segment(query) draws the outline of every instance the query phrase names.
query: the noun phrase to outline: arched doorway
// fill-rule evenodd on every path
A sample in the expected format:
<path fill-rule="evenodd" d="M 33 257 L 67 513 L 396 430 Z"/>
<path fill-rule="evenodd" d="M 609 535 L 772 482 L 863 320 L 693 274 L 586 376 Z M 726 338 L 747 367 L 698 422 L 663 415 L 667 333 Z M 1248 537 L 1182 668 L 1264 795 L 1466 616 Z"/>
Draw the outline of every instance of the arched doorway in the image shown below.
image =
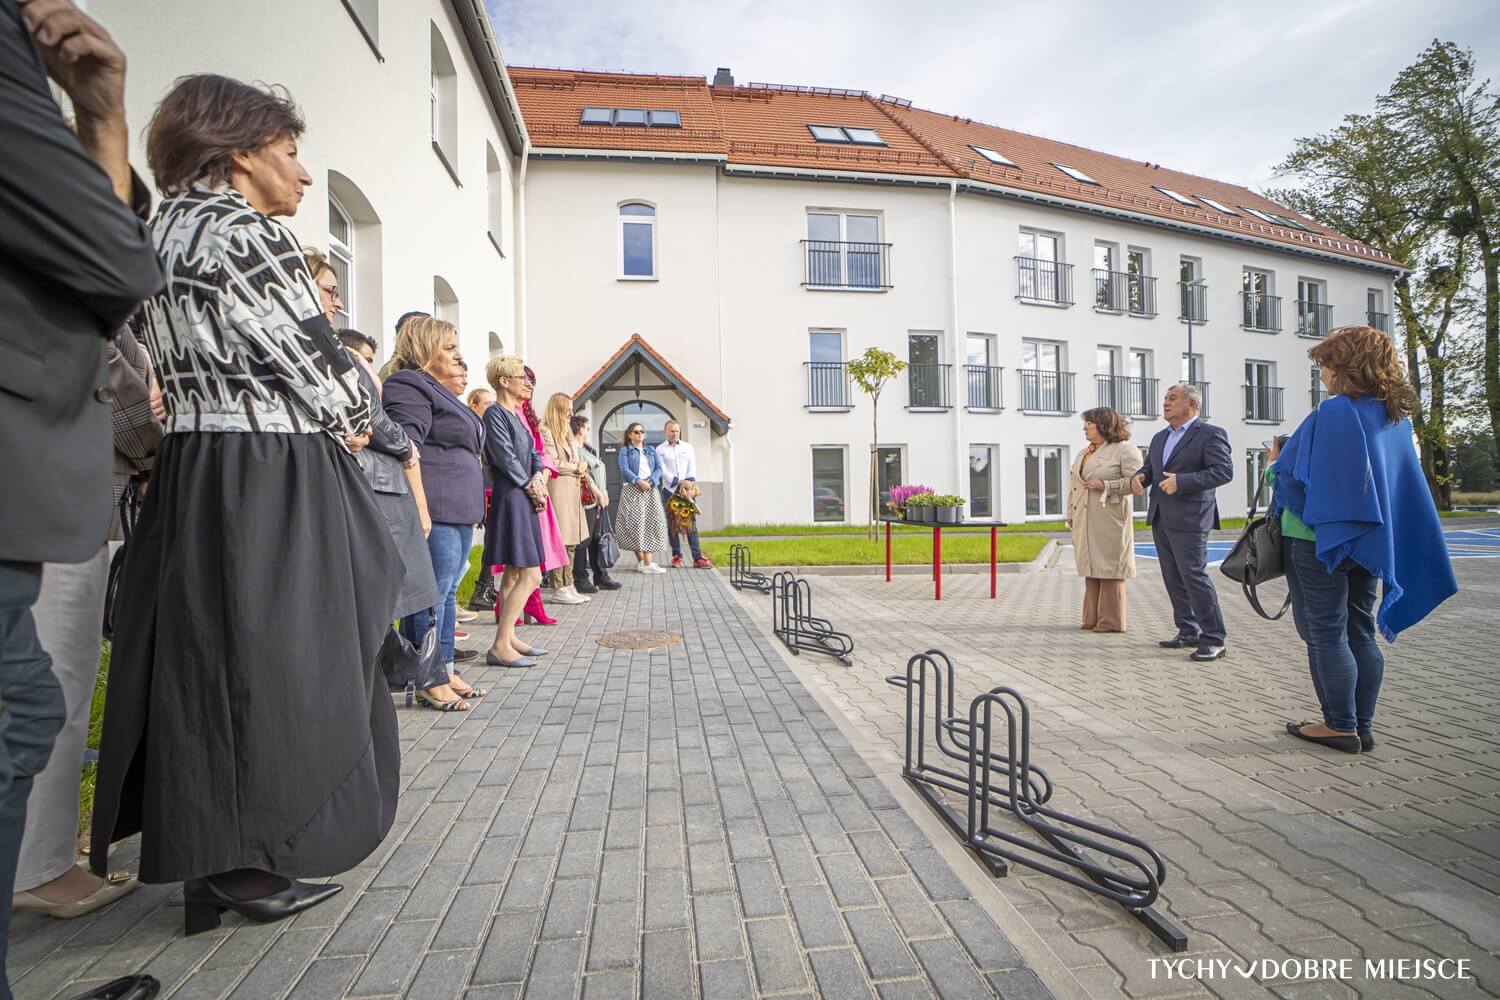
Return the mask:
<path fill-rule="evenodd" d="M 615 407 L 599 425 L 600 454 L 604 462 L 608 488 L 612 503 L 618 500 L 621 483 L 618 459 L 620 449 L 625 443 L 623 439 L 625 430 L 631 423 L 640 422 L 645 430 L 645 444 L 652 449 L 665 440 L 665 424 L 675 418 L 664 407 L 647 400 L 632 400 Z"/>

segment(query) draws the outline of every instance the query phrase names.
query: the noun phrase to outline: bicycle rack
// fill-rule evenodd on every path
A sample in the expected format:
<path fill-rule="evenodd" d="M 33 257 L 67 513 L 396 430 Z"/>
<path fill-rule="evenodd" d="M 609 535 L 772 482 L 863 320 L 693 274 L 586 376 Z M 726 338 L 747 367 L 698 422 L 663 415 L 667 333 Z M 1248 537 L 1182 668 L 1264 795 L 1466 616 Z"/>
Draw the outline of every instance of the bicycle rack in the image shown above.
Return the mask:
<path fill-rule="evenodd" d="M 796 656 L 804 649 L 833 656 L 848 664 L 852 663 L 853 641 L 850 636 L 837 630 L 825 619 L 814 617 L 811 613 L 811 590 L 809 582 L 799 578 L 789 571 L 775 573 L 771 581 L 772 589 L 773 632 Z"/>
<path fill-rule="evenodd" d="M 1008 874 L 1008 863 L 1024 865 L 1118 903 L 1175 952 L 1187 949 L 1186 933 L 1152 907 L 1167 876 L 1163 859 L 1151 846 L 1135 836 L 1048 807 L 1054 788 L 1046 773 L 1031 763 L 1029 705 L 1015 689 L 1001 685 L 972 699 L 966 719 L 953 713 L 953 662 L 940 650 L 930 649 L 908 659 L 905 676 L 891 675 L 887 682 L 906 691 L 906 736 L 903 775 L 996 878 Z M 1044 843 L 1040 844 L 996 827 L 991 817 L 1006 812 Z M 939 754 L 963 765 L 959 770 L 928 758 L 928 730 Z M 968 808 L 963 815 L 942 796 L 942 789 L 964 796 Z M 1003 713 L 1004 737 L 995 732 L 996 712 Z M 1103 863 L 1091 855 L 1101 855 L 1115 863 Z M 1003 737 L 1003 753 L 994 746 Z"/>
<path fill-rule="evenodd" d="M 749 546 L 742 543 L 734 543 L 730 549 L 731 586 L 738 590 L 751 590 L 769 594 L 773 588 L 771 578 L 762 573 L 752 570 Z"/>

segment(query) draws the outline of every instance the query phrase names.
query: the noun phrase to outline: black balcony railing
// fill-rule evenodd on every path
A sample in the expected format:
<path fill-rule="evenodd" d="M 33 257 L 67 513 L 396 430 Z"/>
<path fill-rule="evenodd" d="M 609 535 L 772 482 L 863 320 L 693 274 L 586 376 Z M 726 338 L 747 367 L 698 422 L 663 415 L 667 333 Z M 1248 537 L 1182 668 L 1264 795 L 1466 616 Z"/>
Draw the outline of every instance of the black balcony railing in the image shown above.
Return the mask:
<path fill-rule="evenodd" d="M 805 362 L 807 393 L 806 408 L 837 408 L 848 409 L 852 407 L 852 397 L 847 362 Z"/>
<path fill-rule="evenodd" d="M 1029 257 L 1016 256 L 1018 288 L 1017 298 L 1027 303 L 1071 306 L 1073 302 L 1071 282 L 1072 265 Z"/>
<path fill-rule="evenodd" d="M 1095 268 L 1093 272 L 1095 289 L 1094 308 L 1099 311 L 1121 313 L 1127 312 L 1129 305 L 1129 273 Z"/>
<path fill-rule="evenodd" d="M 1298 300 L 1298 312 L 1297 335 L 1305 337 L 1320 339 L 1327 336 L 1331 325 L 1331 304 Z"/>
<path fill-rule="evenodd" d="M 948 364 L 911 364 L 907 367 L 909 395 L 909 407 L 921 409 L 946 409 L 951 406 L 949 395 L 949 372 L 952 366 Z"/>
<path fill-rule="evenodd" d="M 1189 320 L 1195 323 L 1207 323 L 1207 285 L 1196 285 L 1185 282 L 1179 282 L 1179 294 L 1180 304 L 1179 317 L 1183 320 Z"/>
<path fill-rule="evenodd" d="M 1124 415 L 1155 417 L 1158 412 L 1158 380 L 1153 378 L 1104 375 L 1096 375 L 1097 405 L 1111 408 Z"/>
<path fill-rule="evenodd" d="M 891 244 L 887 243 L 803 240 L 805 267 L 804 286 L 827 288 L 880 289 L 891 287 L 889 257 Z"/>
<path fill-rule="evenodd" d="M 1389 323 L 1390 317 L 1388 313 L 1371 311 L 1367 311 L 1367 325 L 1380 331 L 1390 333 Z"/>
<path fill-rule="evenodd" d="M 1283 391 L 1281 387 L 1257 385 L 1243 385 L 1245 400 L 1245 419 L 1250 421 L 1273 422 L 1280 422 L 1284 420 L 1283 407 Z"/>
<path fill-rule="evenodd" d="M 1051 413 L 1071 413 L 1075 411 L 1074 400 L 1074 373 L 1049 370 L 1019 370 L 1022 410 Z"/>
<path fill-rule="evenodd" d="M 1242 292 L 1242 326 L 1250 330 L 1268 332 L 1279 332 L 1281 328 L 1281 297 L 1258 292 Z"/>
<path fill-rule="evenodd" d="M 1329 393 L 1319 385 L 1314 385 L 1310 391 L 1310 399 L 1312 408 L 1315 409 L 1319 406 L 1321 402 L 1329 398 Z"/>
<path fill-rule="evenodd" d="M 1193 381 L 1188 383 L 1197 387 L 1201 396 L 1199 411 L 1199 416 L 1206 418 L 1210 417 L 1210 396 L 1209 392 L 1210 384 L 1205 381 Z"/>
<path fill-rule="evenodd" d="M 965 365 L 965 372 L 967 391 L 967 408 L 974 410 L 998 410 L 1003 408 L 1003 398 L 1001 377 L 1004 369 L 1000 367 L 979 365 Z"/>

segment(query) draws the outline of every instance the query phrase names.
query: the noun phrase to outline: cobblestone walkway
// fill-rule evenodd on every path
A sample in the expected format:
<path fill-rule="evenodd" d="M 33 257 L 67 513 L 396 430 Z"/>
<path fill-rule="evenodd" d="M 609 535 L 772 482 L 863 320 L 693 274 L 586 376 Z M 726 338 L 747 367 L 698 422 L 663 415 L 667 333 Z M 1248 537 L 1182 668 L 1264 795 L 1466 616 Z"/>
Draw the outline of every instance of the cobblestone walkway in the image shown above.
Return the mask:
<path fill-rule="evenodd" d="M 1154 644 L 1172 632 L 1170 613 L 1156 564 L 1143 560 L 1141 577 L 1130 585 L 1130 633 L 1106 637 L 1077 629 L 1082 589 L 1068 550 L 1054 570 L 1003 577 L 999 602 L 990 602 L 986 578 L 955 574 L 945 581 L 945 600 L 935 604 L 928 580 L 814 576 L 815 609 L 860 642 L 852 668 L 812 655 L 797 660 L 797 673 L 885 751 L 876 769 L 900 771 L 905 695 L 884 682 L 914 652 L 936 645 L 956 660 L 958 695 L 965 700 L 1001 682 L 1022 690 L 1033 706 L 1033 758 L 1060 786 L 1054 804 L 1141 835 L 1166 857 L 1170 871 L 1161 907 L 1190 934 L 1189 957 L 1230 961 L 1353 958 L 1353 979 L 1170 979 L 1150 962 L 1167 954 L 1142 928 L 1111 904 L 1044 876 L 1022 872 L 994 883 L 1094 996 L 1467 997 L 1500 995 L 1500 670 L 1500 559 L 1459 562 L 1462 592 L 1387 652 L 1387 670 L 1373 753 L 1355 756 L 1309 750 L 1281 731 L 1283 722 L 1317 717 L 1303 648 L 1288 618 L 1271 624 L 1255 617 L 1236 589 L 1220 588 L 1229 627 L 1230 655 L 1215 665 L 1197 665 Z M 1365 959 L 1467 959 L 1476 979 L 1465 982 L 1370 980 L 1363 975 Z M 739 600 L 768 621 L 767 597 L 745 594 Z"/>
<path fill-rule="evenodd" d="M 98 915 L 70 922 L 22 914 L 12 922 L 11 971 L 20 1000 L 67 996 L 119 974 L 151 971 L 176 1000 L 368 997 L 457 998 L 556 997 L 732 1000 L 747 997 L 1052 997 L 1014 946 L 737 604 L 716 573 L 686 571 L 650 578 L 625 573 L 626 590 L 562 612 L 560 628 L 525 630 L 556 653 L 531 671 L 475 670 L 469 678 L 492 689 L 467 715 L 402 710 L 403 791 L 395 827 L 380 851 L 342 879 L 342 894 L 286 923 L 254 926 L 228 914 L 221 930 L 184 939 L 178 886 L 148 886 Z M 681 631 L 685 642 L 651 653 L 610 650 L 595 643 L 607 631 L 663 627 Z M 474 625 L 471 645 L 487 645 L 491 630 Z M 133 861 L 127 846 L 113 860 Z"/>

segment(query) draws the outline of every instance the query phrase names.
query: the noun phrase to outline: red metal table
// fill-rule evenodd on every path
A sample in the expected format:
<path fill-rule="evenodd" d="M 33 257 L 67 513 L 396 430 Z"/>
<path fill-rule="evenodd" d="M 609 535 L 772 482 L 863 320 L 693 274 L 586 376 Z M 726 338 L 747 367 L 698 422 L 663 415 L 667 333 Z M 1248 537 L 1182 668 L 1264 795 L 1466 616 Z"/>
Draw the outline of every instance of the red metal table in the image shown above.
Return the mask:
<path fill-rule="evenodd" d="M 934 586 L 934 600 L 942 600 L 942 533 L 944 528 L 970 528 L 979 527 L 988 528 L 990 532 L 990 598 L 996 600 L 998 595 L 997 578 L 997 550 L 998 528 L 1006 526 L 1006 522 L 995 520 L 970 520 L 948 523 L 924 522 L 910 522 L 903 519 L 882 517 L 885 528 L 885 579 L 888 584 L 892 579 L 892 561 L 891 542 L 893 525 L 917 528 L 932 528 L 932 563 Z"/>

